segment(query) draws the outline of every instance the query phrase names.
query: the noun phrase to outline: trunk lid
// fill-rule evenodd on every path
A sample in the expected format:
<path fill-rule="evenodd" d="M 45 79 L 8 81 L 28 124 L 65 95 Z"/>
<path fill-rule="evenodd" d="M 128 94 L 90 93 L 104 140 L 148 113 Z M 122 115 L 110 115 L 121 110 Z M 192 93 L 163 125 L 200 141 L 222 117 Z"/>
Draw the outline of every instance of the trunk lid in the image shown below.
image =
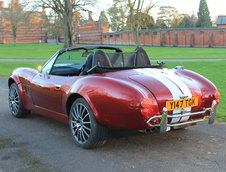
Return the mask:
<path fill-rule="evenodd" d="M 147 69 L 135 69 L 136 73 L 137 74 L 129 76 L 130 79 L 142 85 L 150 91 L 155 97 L 159 105 L 160 111 L 161 113 L 163 109 L 166 105 L 166 101 L 174 100 L 178 100 L 184 97 L 190 98 L 193 97 L 198 96 L 198 97 L 201 102 L 201 91 L 199 87 L 199 84 L 194 80 L 185 77 L 180 75 L 176 70 L 172 69 L 151 69 L 145 68 Z M 174 110 L 168 113 L 171 114 L 181 113 L 181 109 L 177 109 L 179 110 Z M 191 112 L 191 108 L 186 108 L 183 110 L 190 111 Z M 181 120 L 184 121 L 186 120 L 190 117 L 185 117 Z M 175 120 L 171 122 L 177 122 L 181 119 L 175 119 Z M 193 107 L 192 109 L 201 109 L 198 107 Z"/>

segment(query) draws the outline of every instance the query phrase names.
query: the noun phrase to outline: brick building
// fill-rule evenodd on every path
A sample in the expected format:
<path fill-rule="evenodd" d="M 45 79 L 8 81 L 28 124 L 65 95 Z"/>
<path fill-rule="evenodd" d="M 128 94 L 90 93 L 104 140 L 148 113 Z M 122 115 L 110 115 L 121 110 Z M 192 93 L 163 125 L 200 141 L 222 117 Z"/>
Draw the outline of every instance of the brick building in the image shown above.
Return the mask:
<path fill-rule="evenodd" d="M 217 24 L 218 27 L 214 28 L 189 28 L 167 29 L 141 30 L 139 34 L 140 38 L 141 45 L 146 46 L 153 46 L 184 47 L 226 47 L 226 17 L 219 16 Z M 89 20 L 81 25 L 78 29 L 78 33 L 79 37 L 77 38 L 77 42 L 82 44 L 87 43 L 103 44 L 114 45 L 135 45 L 133 35 L 131 31 L 117 32 L 109 32 L 109 24 L 102 24 L 93 21 L 91 16 L 89 13 Z M 220 20 L 220 24 L 218 23 Z"/>
<path fill-rule="evenodd" d="M 217 22 L 216 23 L 217 27 L 222 28 L 226 28 L 226 16 L 218 16 Z"/>
<path fill-rule="evenodd" d="M 101 23 L 97 21 L 94 21 L 92 17 L 92 13 L 93 12 L 89 11 L 89 15 L 88 20 L 84 20 L 80 21 L 78 27 L 76 28 L 77 34 L 77 43 L 82 43 L 93 44 L 91 43 L 99 44 L 103 44 L 103 34 L 109 32 L 109 23 Z"/>
<path fill-rule="evenodd" d="M 169 29 L 142 30 L 139 32 L 141 45 L 149 46 L 153 46 L 186 47 L 226 47 L 226 16 L 219 16 L 217 22 L 217 28 L 191 28 Z M 80 21 L 75 29 L 77 36 L 75 42 L 82 44 L 98 44 L 121 45 L 134 45 L 134 40 L 132 32 L 128 31 L 122 32 L 109 32 L 109 23 L 101 23 L 92 19 L 92 14 L 93 13 L 89 12 L 88 20 L 84 20 Z M 45 25 L 48 21 L 45 11 L 43 8 L 42 12 L 31 12 L 31 21 L 29 25 L 23 24 L 18 28 L 17 33 L 17 42 L 24 43 L 42 42 L 46 42 L 48 38 L 47 34 L 46 36 L 47 29 Z M 13 37 L 11 28 L 10 21 L 4 20 L 4 18 L 0 18 L 0 43 L 9 43 L 13 42 Z M 10 9 L 4 7 L 4 2 L 0 0 L 0 14 Z M 18 0 L 12 0 L 12 4 L 20 1 Z"/>
<path fill-rule="evenodd" d="M 42 12 L 31 12 L 27 11 L 23 13 L 31 13 L 29 14 L 30 18 L 27 22 L 22 21 L 18 24 L 17 33 L 17 37 L 16 42 L 21 43 L 29 43 L 42 42 L 46 42 L 46 30 L 45 23 L 48 22 L 46 14 L 44 9 L 43 8 Z M 0 1 L 0 16 L 2 16 L 0 19 L 0 43 L 10 43 L 14 42 L 12 31 L 12 26 L 10 20 L 8 20 L 3 17 L 3 13 L 9 11 L 9 8 L 5 8 L 4 3 L 4 1 Z M 19 5 L 19 0 L 12 0 L 10 5 L 9 3 L 9 7 L 13 4 L 18 3 Z"/>
<path fill-rule="evenodd" d="M 179 29 L 167 29 L 147 30 L 143 30 L 139 32 L 141 45 L 152 46 L 156 46 L 183 47 L 226 47 L 226 28 L 181 28 Z M 134 45 L 134 40 L 132 32 L 128 31 L 124 32 L 103 33 L 103 44 Z"/>

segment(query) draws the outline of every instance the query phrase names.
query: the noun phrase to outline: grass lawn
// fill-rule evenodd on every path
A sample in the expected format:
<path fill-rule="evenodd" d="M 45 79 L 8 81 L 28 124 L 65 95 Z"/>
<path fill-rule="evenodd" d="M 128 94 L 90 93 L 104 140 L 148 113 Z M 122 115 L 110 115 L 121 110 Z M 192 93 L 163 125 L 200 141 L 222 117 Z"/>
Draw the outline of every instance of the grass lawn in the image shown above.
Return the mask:
<path fill-rule="evenodd" d="M 0 77 L 8 77 L 13 70 L 20 67 L 28 67 L 32 68 L 37 69 L 39 65 L 43 65 L 45 63 L 43 62 L 0 62 Z"/>
<path fill-rule="evenodd" d="M 226 58 L 226 49 L 218 49 L 196 48 L 179 48 L 159 47 L 145 47 L 144 49 L 146 50 L 148 54 L 151 59 L 201 59 L 222 58 Z M 12 44 L 0 44 L 0 59 L 48 59 L 57 51 L 64 47 L 61 45 L 38 44 L 18 44 L 15 46 Z M 135 47 L 119 47 L 122 49 L 127 52 L 129 52 L 134 51 Z M 81 46 L 83 45 L 79 45 L 77 46 Z"/>
<path fill-rule="evenodd" d="M 40 44 L 18 44 L 15 46 L 12 44 L 0 44 L 0 59 L 49 59 L 54 53 L 63 48 L 63 46 L 62 45 L 58 45 Z"/>
<path fill-rule="evenodd" d="M 226 58 L 226 49 L 216 49 L 198 48 L 183 48 L 165 47 L 144 47 L 144 48 L 148 54 L 151 59 L 213 59 L 211 58 L 219 59 Z M 123 47 L 122 49 L 125 51 L 134 50 L 134 48 L 128 47 Z"/>
<path fill-rule="evenodd" d="M 186 69 L 188 69 L 192 70 L 201 74 L 210 80 L 216 85 L 219 90 L 221 94 L 221 104 L 219 105 L 218 112 L 218 120 L 221 121 L 225 121 L 226 123 L 226 108 L 225 110 L 226 104 L 226 88 L 225 90 L 226 82 L 226 61 L 218 61 L 214 62 L 166 62 L 166 66 L 169 68 L 172 68 L 176 66 L 181 65 L 185 66 Z M 36 63 L 38 62 L 16 62 L 18 63 L 12 62 L 0 62 L 0 76 L 8 77 L 10 72 L 14 69 L 20 67 L 29 67 L 37 69 L 37 66 L 43 64 L 42 62 Z"/>

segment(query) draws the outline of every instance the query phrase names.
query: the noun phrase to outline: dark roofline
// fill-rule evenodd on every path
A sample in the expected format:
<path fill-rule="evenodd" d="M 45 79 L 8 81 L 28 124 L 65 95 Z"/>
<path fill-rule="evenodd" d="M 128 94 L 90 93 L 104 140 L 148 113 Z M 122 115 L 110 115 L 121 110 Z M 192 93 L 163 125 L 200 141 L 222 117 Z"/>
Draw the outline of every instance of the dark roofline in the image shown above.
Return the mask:
<path fill-rule="evenodd" d="M 119 48 L 114 47 L 110 46 L 104 46 L 99 45 L 95 46 L 90 46 L 78 47 L 74 47 L 64 48 L 60 50 L 59 51 L 60 54 L 65 52 L 68 51 L 77 50 L 82 49 L 87 51 L 89 50 L 100 49 L 104 49 L 115 50 L 117 52 L 121 52 L 123 51 Z"/>
<path fill-rule="evenodd" d="M 216 25 L 226 25 L 226 16 L 218 16 L 217 20 Z"/>

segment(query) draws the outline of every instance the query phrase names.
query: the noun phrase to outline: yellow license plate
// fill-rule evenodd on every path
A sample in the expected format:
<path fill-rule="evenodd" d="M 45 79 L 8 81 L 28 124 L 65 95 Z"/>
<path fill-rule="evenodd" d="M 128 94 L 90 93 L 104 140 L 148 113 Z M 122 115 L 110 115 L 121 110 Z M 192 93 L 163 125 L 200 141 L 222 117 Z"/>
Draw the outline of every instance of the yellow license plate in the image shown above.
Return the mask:
<path fill-rule="evenodd" d="M 191 97 L 193 98 L 179 99 L 181 100 L 167 101 L 166 103 L 166 107 L 168 111 L 173 110 L 182 109 L 190 107 L 193 107 L 198 105 L 198 97 Z"/>

